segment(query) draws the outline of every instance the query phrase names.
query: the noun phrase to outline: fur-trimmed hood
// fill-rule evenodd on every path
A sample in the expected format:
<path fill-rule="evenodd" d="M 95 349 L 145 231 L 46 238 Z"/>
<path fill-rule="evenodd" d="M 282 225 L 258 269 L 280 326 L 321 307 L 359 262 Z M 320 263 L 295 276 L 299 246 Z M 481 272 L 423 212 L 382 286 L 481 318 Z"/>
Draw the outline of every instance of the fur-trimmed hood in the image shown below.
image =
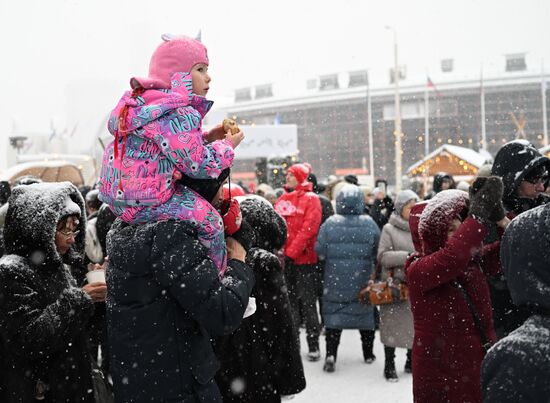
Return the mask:
<path fill-rule="evenodd" d="M 65 263 L 74 264 L 82 261 L 84 255 L 86 222 L 85 203 L 77 188 L 68 182 L 60 183 L 39 183 L 26 186 L 18 186 L 14 188 L 9 200 L 9 206 L 5 221 L 4 234 L 6 254 L 14 254 L 30 259 L 32 263 L 39 266 L 44 265 Z M 75 242 L 64 256 L 59 255 L 55 244 L 56 226 L 60 219 L 73 214 L 80 215 L 78 228 L 80 232 L 76 238 Z"/>

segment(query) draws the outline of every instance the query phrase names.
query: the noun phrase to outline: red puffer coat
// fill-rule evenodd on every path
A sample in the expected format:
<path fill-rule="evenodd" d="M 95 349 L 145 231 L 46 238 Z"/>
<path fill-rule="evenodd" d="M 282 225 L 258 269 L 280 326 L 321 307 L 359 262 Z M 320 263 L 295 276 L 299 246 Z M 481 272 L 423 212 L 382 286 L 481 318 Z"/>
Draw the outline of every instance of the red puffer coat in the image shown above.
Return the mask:
<path fill-rule="evenodd" d="M 277 201 L 274 206 L 277 212 L 285 219 L 288 229 L 288 236 L 284 250 L 285 255 L 292 260 L 294 264 L 298 265 L 313 264 L 317 264 L 317 256 L 314 249 L 321 221 L 321 204 L 318 196 L 312 192 L 312 184 L 308 182 L 304 182 L 297 186 L 295 190 L 289 193 L 284 193 Z"/>
<path fill-rule="evenodd" d="M 456 287 L 456 282 L 460 283 L 472 300 L 487 337 L 494 343 L 496 339 L 492 319 L 490 296 L 485 274 L 498 270 L 499 241 L 481 250 L 482 242 L 487 233 L 486 227 L 472 218 L 467 218 L 448 241 L 446 236 L 450 222 L 466 207 L 466 194 L 460 195 L 454 191 L 445 191 L 455 193 L 445 195 L 438 201 L 436 197 L 426 205 L 419 222 L 414 219 L 410 221 L 412 232 L 419 232 L 422 240 L 423 252 L 408 259 L 406 271 L 414 320 L 413 371 L 413 385 L 414 401 L 424 403 L 461 402 L 481 402 L 480 369 L 484 354 L 480 335 L 462 292 Z M 482 273 L 481 266 L 487 271 Z"/>

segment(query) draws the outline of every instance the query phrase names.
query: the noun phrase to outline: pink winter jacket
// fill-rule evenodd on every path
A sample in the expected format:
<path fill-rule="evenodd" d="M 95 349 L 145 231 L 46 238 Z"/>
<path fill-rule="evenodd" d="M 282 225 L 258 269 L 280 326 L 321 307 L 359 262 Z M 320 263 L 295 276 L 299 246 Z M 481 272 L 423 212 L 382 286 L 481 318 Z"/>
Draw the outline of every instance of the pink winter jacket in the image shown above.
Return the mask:
<path fill-rule="evenodd" d="M 212 102 L 191 92 L 191 73 L 175 73 L 172 77 L 172 89 L 150 89 L 135 97 L 131 92 L 126 92 L 110 115 L 108 129 L 116 138 L 105 148 L 99 184 L 100 199 L 112 207 L 147 206 L 155 206 L 165 203 L 174 193 L 174 173 L 178 171 L 190 177 L 199 179 L 216 178 L 225 169 L 231 166 L 234 156 L 233 145 L 227 140 L 220 140 L 207 144 L 204 140 L 202 130 L 202 120 L 211 107 Z M 119 128 L 119 118 L 128 104 L 126 119 L 126 137 Z"/>

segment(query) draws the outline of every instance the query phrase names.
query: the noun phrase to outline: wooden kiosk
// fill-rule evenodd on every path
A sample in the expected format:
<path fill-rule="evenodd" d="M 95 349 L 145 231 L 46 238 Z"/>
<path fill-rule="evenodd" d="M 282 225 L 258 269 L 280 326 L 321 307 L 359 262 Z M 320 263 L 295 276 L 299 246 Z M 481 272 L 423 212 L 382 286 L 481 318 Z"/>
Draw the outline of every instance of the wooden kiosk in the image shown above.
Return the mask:
<path fill-rule="evenodd" d="M 479 152 L 468 148 L 451 145 L 443 145 L 435 150 L 419 161 L 409 167 L 406 173 L 412 177 L 432 177 L 439 172 L 445 172 L 453 176 L 456 182 L 462 180 L 469 181 L 476 175 L 479 168 L 485 164 L 491 163 L 493 159 L 489 153 L 485 152 Z"/>

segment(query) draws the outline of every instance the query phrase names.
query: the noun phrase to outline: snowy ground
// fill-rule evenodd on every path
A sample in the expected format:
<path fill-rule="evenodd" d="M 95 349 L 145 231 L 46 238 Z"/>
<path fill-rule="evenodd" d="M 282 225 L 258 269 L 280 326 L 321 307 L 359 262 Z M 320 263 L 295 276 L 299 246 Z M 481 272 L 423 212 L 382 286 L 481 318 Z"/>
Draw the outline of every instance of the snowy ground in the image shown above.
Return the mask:
<path fill-rule="evenodd" d="M 400 381 L 396 383 L 387 382 L 383 376 L 384 354 L 383 348 L 379 338 L 379 332 L 376 333 L 374 352 L 377 358 L 375 362 L 369 365 L 363 362 L 360 338 L 358 330 L 344 330 L 338 352 L 338 359 L 336 363 L 336 371 L 332 373 L 327 373 L 322 370 L 325 356 L 325 343 L 324 336 L 321 336 L 321 343 L 322 359 L 317 362 L 310 362 L 306 360 L 307 344 L 305 338 L 305 330 L 301 329 L 301 335 L 302 354 L 307 384 L 306 389 L 288 402 L 295 403 L 336 403 L 353 403 L 357 402 L 374 403 L 408 403 L 413 401 L 412 394 L 412 376 L 403 370 L 406 358 L 406 349 L 396 349 L 396 367 Z"/>

